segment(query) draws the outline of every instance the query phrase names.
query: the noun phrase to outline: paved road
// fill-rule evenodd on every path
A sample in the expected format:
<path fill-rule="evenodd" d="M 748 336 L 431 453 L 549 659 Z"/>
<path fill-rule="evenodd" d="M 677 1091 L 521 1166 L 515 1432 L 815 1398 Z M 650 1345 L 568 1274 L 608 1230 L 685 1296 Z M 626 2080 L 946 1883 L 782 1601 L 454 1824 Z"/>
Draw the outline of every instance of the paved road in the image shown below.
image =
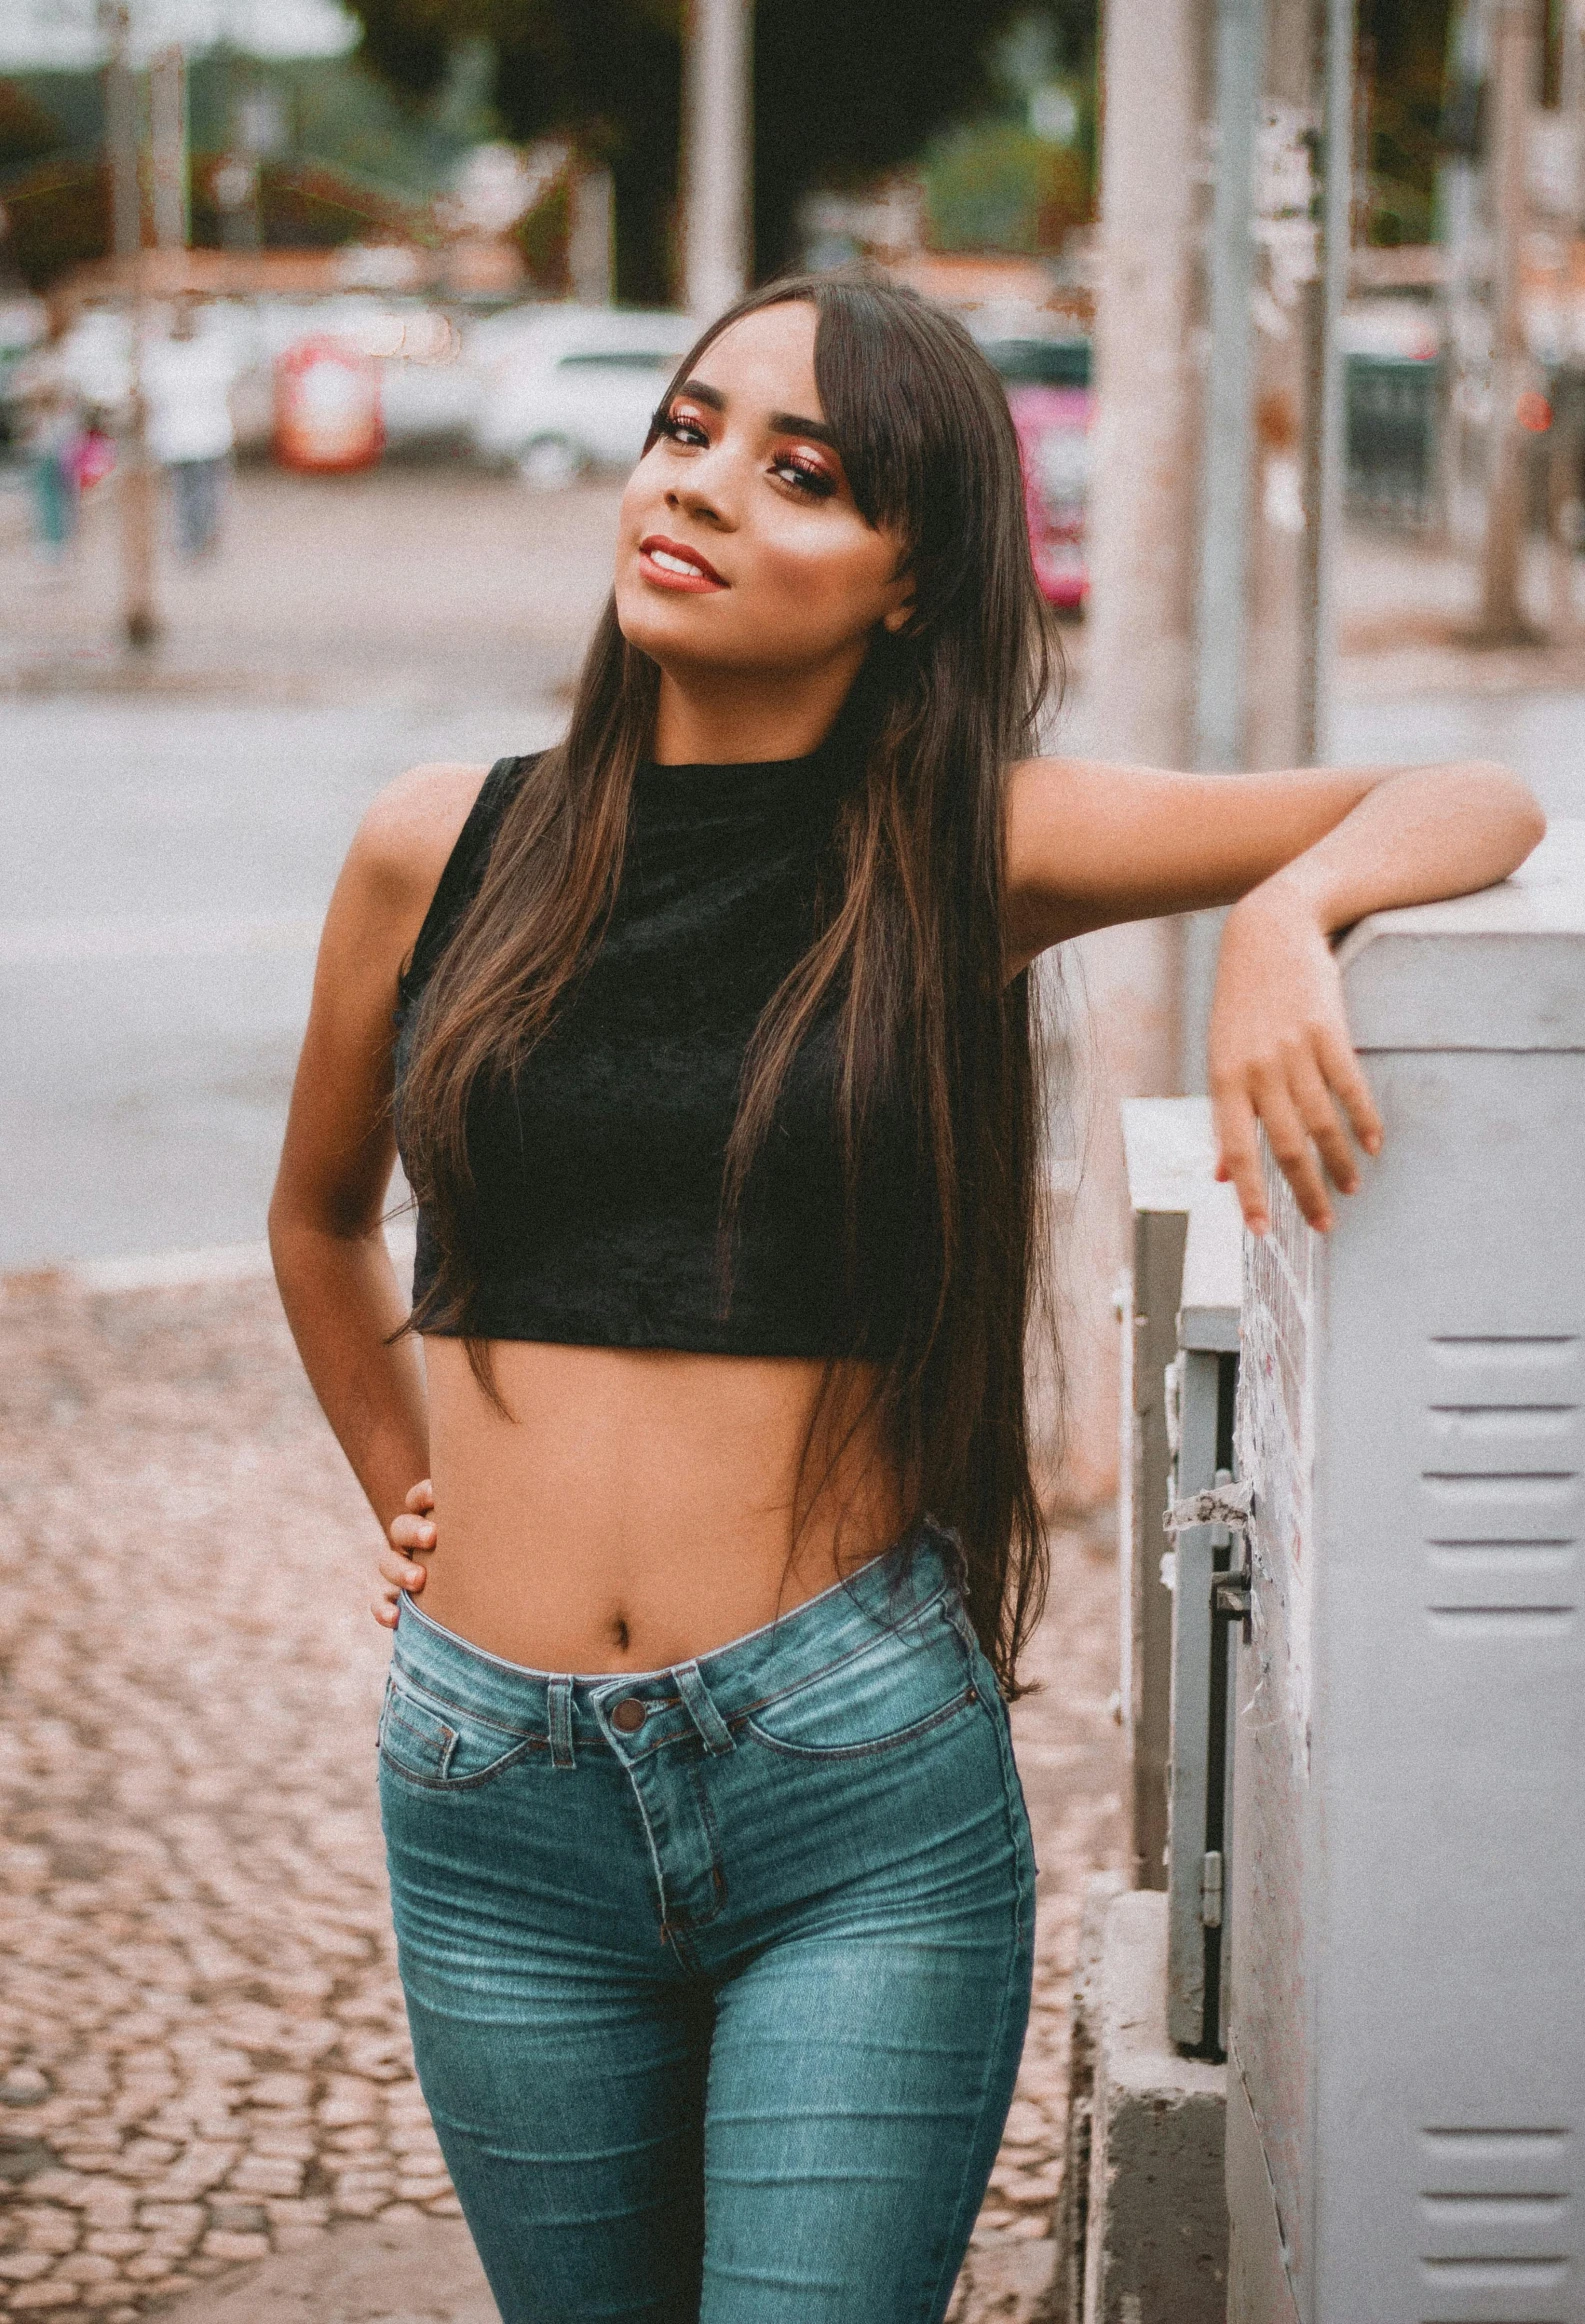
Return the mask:
<path fill-rule="evenodd" d="M 1511 763 L 1531 783 L 1550 817 L 1585 817 L 1585 692 L 1495 693 L 1440 691 L 1389 696 L 1343 698 L 1337 712 L 1334 756 L 1339 764 L 1425 761 L 1459 757 L 1490 757 Z"/>
<path fill-rule="evenodd" d="M 78 565 L 61 581 L 39 576 L 8 504 L 0 499 L 0 759 L 5 817 L 6 913 L 0 924 L 0 996 L 8 1069 L 0 1084 L 0 1144 L 7 1157 L 7 1199 L 0 1213 L 0 1272 L 81 1258 L 257 1239 L 309 988 L 315 937 L 338 863 L 368 798 L 404 765 L 439 758 L 483 761 L 550 740 L 565 714 L 557 699 L 608 584 L 616 495 L 608 484 L 538 501 L 497 480 L 443 471 L 394 471 L 358 487 L 255 474 L 241 480 L 226 550 L 214 565 L 166 575 L 169 640 L 146 692 L 120 682 L 111 650 L 116 559 L 106 510 L 91 516 Z"/>
<path fill-rule="evenodd" d="M 336 868 L 369 797 L 404 764 L 441 757 L 484 760 L 550 739 L 559 714 L 549 705 L 453 710 L 376 700 L 317 708 L 87 699 L 0 704 L 0 750 L 5 766 L 9 910 L 0 929 L 0 1000 L 9 1068 L 0 1084 L 0 1144 L 7 1156 L 6 1202 L 0 1212 L 0 1271 L 86 1257 L 258 1239 L 311 979 L 314 945 Z"/>

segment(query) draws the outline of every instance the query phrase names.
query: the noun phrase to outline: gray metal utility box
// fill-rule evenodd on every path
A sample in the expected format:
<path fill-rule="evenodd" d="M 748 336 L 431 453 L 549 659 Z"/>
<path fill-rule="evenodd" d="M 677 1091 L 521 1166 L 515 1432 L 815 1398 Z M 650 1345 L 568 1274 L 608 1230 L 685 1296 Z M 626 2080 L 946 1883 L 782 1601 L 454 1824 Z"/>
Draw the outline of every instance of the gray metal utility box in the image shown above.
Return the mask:
<path fill-rule="evenodd" d="M 1251 1635 L 1238 1653 L 1227 2148 L 1233 2235 L 1229 2315 L 1253 2324 L 1580 2324 L 1585 2317 L 1585 1581 L 1581 1549 L 1585 1424 L 1585 825 L 1564 825 L 1513 882 L 1468 900 L 1374 917 L 1341 950 L 1351 1022 L 1386 1123 L 1386 1148 L 1330 1239 L 1311 1236 L 1278 1184 L 1273 1235 L 1246 1248 L 1238 1429 L 1239 1472 L 1256 1486 Z"/>

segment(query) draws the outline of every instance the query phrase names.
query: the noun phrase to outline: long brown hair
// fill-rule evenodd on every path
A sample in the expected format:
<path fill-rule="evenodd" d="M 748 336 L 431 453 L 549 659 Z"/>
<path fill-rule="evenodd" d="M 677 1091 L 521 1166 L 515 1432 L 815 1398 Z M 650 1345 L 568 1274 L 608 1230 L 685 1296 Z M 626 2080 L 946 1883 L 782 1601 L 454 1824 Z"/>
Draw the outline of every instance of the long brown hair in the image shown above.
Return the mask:
<path fill-rule="evenodd" d="M 1016 1659 L 1043 1602 L 1047 1565 L 1025 1413 L 1025 1339 L 1042 1280 L 1038 1153 L 1041 1123 L 1029 978 L 1004 973 L 1004 797 L 1008 767 L 1034 747 L 1035 723 L 1057 667 L 1052 635 L 1031 565 L 1017 440 L 998 378 L 960 324 L 904 287 L 864 276 L 803 276 L 778 281 L 739 302 L 702 336 L 674 377 L 667 403 L 714 338 L 743 315 L 791 300 L 816 309 L 815 381 L 861 515 L 897 536 L 915 589 L 912 617 L 896 638 L 878 631 L 844 716 L 860 721 L 863 773 L 840 805 L 837 841 L 844 876 L 814 944 L 768 1005 L 748 1048 L 725 1169 L 723 1219 L 729 1229 L 791 1064 L 823 1015 L 836 1011 L 836 1110 L 851 1191 L 881 1091 L 907 1090 L 933 1204 L 932 1261 L 910 1286 L 901 1343 L 882 1367 L 875 1402 L 914 1508 L 956 1533 L 964 1559 L 968 1610 L 1005 1691 L 1016 1692 Z M 412 1325 L 466 1332 L 476 1288 L 466 1116 L 479 1077 L 510 1076 L 591 953 L 620 875 L 633 777 L 652 740 L 660 673 L 621 633 L 609 601 L 587 654 L 567 734 L 507 807 L 481 887 L 422 999 L 401 1098 L 402 1145 L 412 1186 L 433 1219 L 440 1267 Z M 476 1374 L 493 1393 L 486 1348 L 470 1340 Z"/>

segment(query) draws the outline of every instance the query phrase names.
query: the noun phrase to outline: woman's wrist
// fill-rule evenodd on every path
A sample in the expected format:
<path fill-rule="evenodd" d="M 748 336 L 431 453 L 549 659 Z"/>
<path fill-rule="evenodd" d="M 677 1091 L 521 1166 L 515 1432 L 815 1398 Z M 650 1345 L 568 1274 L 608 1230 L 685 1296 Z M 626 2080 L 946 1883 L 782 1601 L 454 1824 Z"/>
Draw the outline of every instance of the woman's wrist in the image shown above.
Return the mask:
<path fill-rule="evenodd" d="M 1336 880 L 1306 852 L 1266 878 L 1231 907 L 1229 916 L 1248 922 L 1270 917 L 1290 928 L 1296 920 L 1306 921 L 1323 937 L 1329 939 L 1349 923 L 1351 917 Z"/>

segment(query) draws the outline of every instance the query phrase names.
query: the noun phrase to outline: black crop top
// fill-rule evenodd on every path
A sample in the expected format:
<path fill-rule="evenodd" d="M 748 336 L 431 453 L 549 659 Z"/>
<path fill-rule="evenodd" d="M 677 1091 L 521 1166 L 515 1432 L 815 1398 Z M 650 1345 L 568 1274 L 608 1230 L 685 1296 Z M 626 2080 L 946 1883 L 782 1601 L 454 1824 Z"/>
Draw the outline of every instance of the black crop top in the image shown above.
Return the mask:
<path fill-rule="evenodd" d="M 719 1233 L 724 1161 L 747 1043 L 767 1002 L 813 939 L 822 878 L 834 879 L 833 826 L 851 761 L 834 739 L 804 760 L 737 765 L 641 766 L 636 774 L 622 878 L 597 948 L 510 1084 L 478 1085 L 467 1116 L 477 1288 L 466 1321 L 477 1337 L 760 1355 L 886 1357 L 896 1351 L 911 1286 L 919 1289 L 933 1249 L 911 1116 L 898 1102 L 873 1108 L 865 1136 L 850 1262 L 836 1111 L 834 1011 L 809 1039 L 785 1081 L 776 1120 L 751 1169 L 733 1240 L 729 1302 L 724 1315 Z M 398 994 L 397 1100 L 421 993 L 480 884 L 502 813 L 539 761 L 517 758 L 493 766 L 442 875 Z M 437 1266 L 432 1223 L 419 1209 L 414 1303 L 433 1285 Z"/>

